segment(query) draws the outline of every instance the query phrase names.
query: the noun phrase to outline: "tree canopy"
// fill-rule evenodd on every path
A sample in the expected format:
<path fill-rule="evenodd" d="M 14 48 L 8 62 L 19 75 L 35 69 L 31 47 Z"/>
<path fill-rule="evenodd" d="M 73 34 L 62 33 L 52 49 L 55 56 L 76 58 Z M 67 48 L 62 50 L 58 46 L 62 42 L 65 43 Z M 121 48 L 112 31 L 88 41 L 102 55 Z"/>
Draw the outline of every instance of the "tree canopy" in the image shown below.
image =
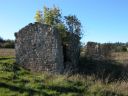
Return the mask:
<path fill-rule="evenodd" d="M 36 11 L 36 13 L 35 18 L 37 22 L 39 22 L 43 23 L 43 19 L 42 16 L 41 11 Z"/>
<path fill-rule="evenodd" d="M 53 8 L 49 8 L 45 6 L 44 6 L 42 11 L 39 11 L 39 9 L 36 13 L 35 18 L 36 22 L 39 22 L 44 24 L 48 24 L 49 25 L 54 26 L 59 29 L 61 33 L 64 32 L 70 32 L 75 34 L 79 36 L 80 38 L 82 34 L 81 30 L 82 26 L 80 20 L 75 16 L 77 15 L 74 15 L 62 16 L 62 14 L 59 8 L 55 6 L 51 7 Z"/>
<path fill-rule="evenodd" d="M 70 16 L 65 16 L 66 23 L 68 28 L 69 32 L 71 32 L 79 36 L 80 37 L 82 35 L 81 30 L 81 25 L 82 27 L 81 23 L 75 15 L 68 15 Z"/>

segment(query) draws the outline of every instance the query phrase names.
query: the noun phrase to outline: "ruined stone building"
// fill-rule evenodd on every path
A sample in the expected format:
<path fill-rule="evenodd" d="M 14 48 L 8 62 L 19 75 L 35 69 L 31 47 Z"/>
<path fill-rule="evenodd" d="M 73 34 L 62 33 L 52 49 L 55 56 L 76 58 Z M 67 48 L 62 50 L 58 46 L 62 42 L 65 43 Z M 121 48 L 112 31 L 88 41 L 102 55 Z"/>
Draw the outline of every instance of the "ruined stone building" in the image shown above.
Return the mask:
<path fill-rule="evenodd" d="M 94 42 L 88 42 L 86 46 L 86 55 L 88 58 L 100 60 L 103 59 L 111 59 L 111 56 L 112 48 L 111 44 L 107 43 L 109 44 L 102 44 Z"/>
<path fill-rule="evenodd" d="M 16 63 L 20 65 L 29 70 L 38 72 L 45 71 L 56 73 L 61 73 L 65 72 L 76 71 L 77 69 L 79 58 L 79 37 L 76 35 L 72 33 L 67 33 L 69 38 L 68 42 L 65 44 L 62 40 L 60 34 L 57 29 L 48 25 L 42 24 L 36 22 L 36 23 L 33 24 L 31 23 L 25 27 L 20 30 L 19 32 L 15 33 L 16 40 L 15 41 L 16 60 Z"/>

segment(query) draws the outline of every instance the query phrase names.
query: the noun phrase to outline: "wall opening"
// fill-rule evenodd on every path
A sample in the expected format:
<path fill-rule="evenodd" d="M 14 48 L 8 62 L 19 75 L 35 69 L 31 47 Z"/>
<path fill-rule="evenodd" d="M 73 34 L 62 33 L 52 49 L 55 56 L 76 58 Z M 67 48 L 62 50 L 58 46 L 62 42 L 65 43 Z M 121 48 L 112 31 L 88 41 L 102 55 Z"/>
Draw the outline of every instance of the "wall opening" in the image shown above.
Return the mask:
<path fill-rule="evenodd" d="M 63 62 L 64 66 L 64 68 L 65 70 L 67 65 L 66 64 L 71 62 L 71 60 L 69 56 L 68 47 L 68 45 L 67 44 L 63 44 L 63 56 L 64 64 Z"/>

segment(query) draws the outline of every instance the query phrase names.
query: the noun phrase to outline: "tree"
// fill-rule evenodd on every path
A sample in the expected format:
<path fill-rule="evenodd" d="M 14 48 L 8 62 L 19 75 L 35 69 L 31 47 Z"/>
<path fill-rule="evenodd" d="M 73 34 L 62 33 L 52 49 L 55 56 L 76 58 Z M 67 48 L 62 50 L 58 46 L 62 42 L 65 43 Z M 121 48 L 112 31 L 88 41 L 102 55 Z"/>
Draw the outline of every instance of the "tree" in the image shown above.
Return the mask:
<path fill-rule="evenodd" d="M 0 43 L 4 43 L 5 41 L 1 36 L 0 39 Z"/>
<path fill-rule="evenodd" d="M 35 18 L 36 22 L 38 22 L 43 23 L 43 19 L 42 16 L 41 11 L 36 11 L 36 14 L 34 18 Z"/>
<path fill-rule="evenodd" d="M 81 31 L 81 27 L 82 27 L 81 23 L 75 15 L 68 15 L 70 16 L 65 16 L 66 23 L 68 28 L 68 32 L 69 31 L 79 36 L 80 38 L 82 34 Z"/>
<path fill-rule="evenodd" d="M 122 50 L 120 51 L 124 52 L 127 52 L 127 47 L 126 46 L 122 46 Z"/>
<path fill-rule="evenodd" d="M 43 11 L 37 11 L 35 17 L 36 21 L 41 23 L 46 24 L 53 26 L 57 28 L 61 34 L 61 35 L 65 35 L 64 38 L 66 35 L 65 36 L 66 33 L 64 32 L 71 32 L 79 36 L 80 38 L 82 34 L 81 30 L 81 26 L 82 28 L 80 20 L 78 20 L 78 18 L 74 15 L 64 16 L 65 19 L 63 21 L 62 17 L 61 12 L 59 8 L 55 6 L 53 8 L 49 8 L 45 6 L 43 7 Z"/>
<path fill-rule="evenodd" d="M 61 16 L 60 9 L 55 6 L 52 8 L 48 8 L 45 6 L 44 5 L 43 11 L 37 11 L 35 17 L 36 21 L 42 23 L 50 25 L 56 25 L 60 23 L 61 23 Z"/>

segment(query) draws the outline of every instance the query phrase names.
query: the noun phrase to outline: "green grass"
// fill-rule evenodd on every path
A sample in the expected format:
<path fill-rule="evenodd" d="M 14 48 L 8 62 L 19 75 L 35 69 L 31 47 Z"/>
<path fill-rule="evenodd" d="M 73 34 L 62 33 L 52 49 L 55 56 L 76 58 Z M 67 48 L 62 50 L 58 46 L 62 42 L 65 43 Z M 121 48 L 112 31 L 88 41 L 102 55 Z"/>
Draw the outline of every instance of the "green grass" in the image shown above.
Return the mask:
<path fill-rule="evenodd" d="M 103 83 L 102 80 L 97 80 L 96 81 L 95 76 L 86 76 L 77 74 L 72 76 L 64 75 L 55 75 L 48 73 L 33 73 L 26 70 L 20 67 L 15 64 L 15 59 L 14 59 L 11 57 L 0 57 L 0 96 L 128 96 L 128 91 L 127 93 L 128 87 L 128 82 L 117 82 L 107 83 Z"/>

